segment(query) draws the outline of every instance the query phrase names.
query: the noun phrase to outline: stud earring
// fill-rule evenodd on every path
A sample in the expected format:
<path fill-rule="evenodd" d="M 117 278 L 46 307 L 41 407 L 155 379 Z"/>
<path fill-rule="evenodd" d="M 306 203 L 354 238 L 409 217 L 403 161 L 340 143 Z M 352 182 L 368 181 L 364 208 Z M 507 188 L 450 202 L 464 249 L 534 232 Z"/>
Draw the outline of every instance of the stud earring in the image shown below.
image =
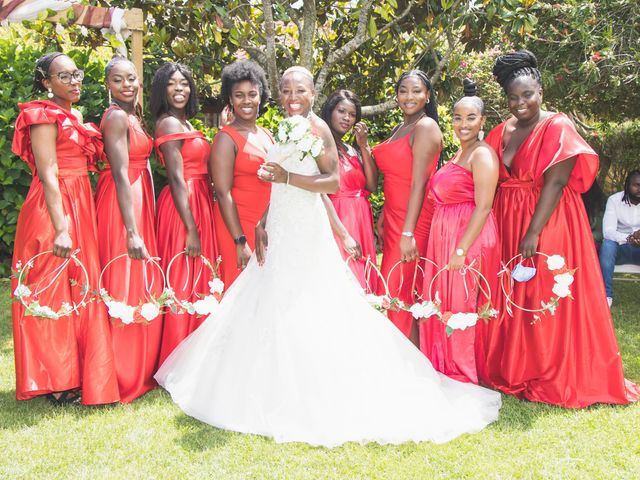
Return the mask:
<path fill-rule="evenodd" d="M 49 99 L 53 98 L 54 96 L 53 91 L 52 93 L 52 88 L 48 88 L 48 93 L 47 95 Z"/>

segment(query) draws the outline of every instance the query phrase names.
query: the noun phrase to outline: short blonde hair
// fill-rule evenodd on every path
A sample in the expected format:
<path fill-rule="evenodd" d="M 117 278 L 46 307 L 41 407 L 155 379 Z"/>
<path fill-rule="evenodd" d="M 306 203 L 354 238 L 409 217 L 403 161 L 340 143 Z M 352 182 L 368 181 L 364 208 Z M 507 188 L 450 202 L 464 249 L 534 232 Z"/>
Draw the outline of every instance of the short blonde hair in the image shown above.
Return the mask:
<path fill-rule="evenodd" d="M 298 73 L 302 74 L 310 83 L 313 89 L 315 87 L 314 78 L 311 72 L 306 68 L 302 66 L 292 66 L 284 71 L 281 77 L 280 83 L 280 87 L 282 86 L 282 82 L 285 77 L 291 74 Z"/>

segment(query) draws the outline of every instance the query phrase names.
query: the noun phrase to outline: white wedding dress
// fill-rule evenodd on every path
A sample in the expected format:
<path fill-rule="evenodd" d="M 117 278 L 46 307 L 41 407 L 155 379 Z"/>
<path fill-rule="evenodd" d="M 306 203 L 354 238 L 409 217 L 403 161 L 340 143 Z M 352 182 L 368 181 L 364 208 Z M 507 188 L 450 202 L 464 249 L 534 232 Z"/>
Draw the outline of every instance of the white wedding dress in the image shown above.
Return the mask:
<path fill-rule="evenodd" d="M 369 305 L 339 254 L 320 195 L 282 184 L 273 184 L 267 224 L 269 242 L 265 263 L 261 268 L 254 257 L 223 298 L 217 311 L 176 348 L 154 376 L 185 413 L 211 425 L 224 429 L 273 437 L 278 442 L 300 442 L 331 447 L 350 441 L 400 444 L 407 441 L 445 442 L 465 433 L 478 431 L 497 418 L 501 403 L 500 394 L 475 385 L 457 382 L 435 371 L 426 357 L 384 316 Z M 281 165 L 289 171 L 307 175 L 318 174 L 314 160 L 285 159 Z"/>

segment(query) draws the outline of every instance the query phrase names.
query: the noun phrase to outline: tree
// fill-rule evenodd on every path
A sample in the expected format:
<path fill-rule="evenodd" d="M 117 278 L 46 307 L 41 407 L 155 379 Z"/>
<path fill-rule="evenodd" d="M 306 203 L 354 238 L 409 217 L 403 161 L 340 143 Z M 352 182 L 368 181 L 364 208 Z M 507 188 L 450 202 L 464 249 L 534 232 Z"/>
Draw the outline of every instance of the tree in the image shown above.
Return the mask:
<path fill-rule="evenodd" d="M 222 66 L 235 58 L 250 57 L 262 64 L 268 74 L 272 91 L 276 92 L 280 73 L 291 65 L 300 64 L 314 72 L 319 107 L 327 94 L 335 88 L 347 85 L 361 94 L 368 106 L 364 109 L 366 114 L 384 113 L 396 104 L 392 101 L 393 82 L 402 71 L 412 68 L 421 68 L 429 73 L 435 85 L 443 80 L 454 52 L 459 48 L 482 49 L 497 30 L 505 25 L 527 28 L 535 22 L 535 2 L 514 0 L 481 1 L 467 0 L 359 0 L 341 1 L 299 0 L 295 2 L 274 0 L 231 0 L 227 2 L 208 0 L 178 0 L 170 3 L 150 0 L 101 2 L 128 8 L 137 7 L 144 9 L 149 30 L 145 46 L 149 55 L 159 59 L 163 57 L 186 61 L 212 90 L 205 90 L 205 94 L 215 93 L 217 77 Z"/>

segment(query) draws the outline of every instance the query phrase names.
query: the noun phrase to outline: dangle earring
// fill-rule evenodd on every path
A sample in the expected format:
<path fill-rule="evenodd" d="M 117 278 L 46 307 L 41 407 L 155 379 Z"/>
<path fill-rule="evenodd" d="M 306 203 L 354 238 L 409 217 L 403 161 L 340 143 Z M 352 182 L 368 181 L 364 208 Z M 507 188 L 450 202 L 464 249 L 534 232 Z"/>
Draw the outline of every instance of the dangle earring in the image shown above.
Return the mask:
<path fill-rule="evenodd" d="M 481 129 L 478 133 L 478 135 L 477 137 L 479 141 L 482 141 L 484 138 L 484 130 Z"/>
<path fill-rule="evenodd" d="M 52 91 L 52 88 L 48 88 L 48 92 L 47 96 L 50 100 L 51 99 L 55 96 L 54 95 Z"/>
<path fill-rule="evenodd" d="M 112 102 L 112 97 L 110 89 L 108 89 L 108 101 L 110 105 Z"/>

